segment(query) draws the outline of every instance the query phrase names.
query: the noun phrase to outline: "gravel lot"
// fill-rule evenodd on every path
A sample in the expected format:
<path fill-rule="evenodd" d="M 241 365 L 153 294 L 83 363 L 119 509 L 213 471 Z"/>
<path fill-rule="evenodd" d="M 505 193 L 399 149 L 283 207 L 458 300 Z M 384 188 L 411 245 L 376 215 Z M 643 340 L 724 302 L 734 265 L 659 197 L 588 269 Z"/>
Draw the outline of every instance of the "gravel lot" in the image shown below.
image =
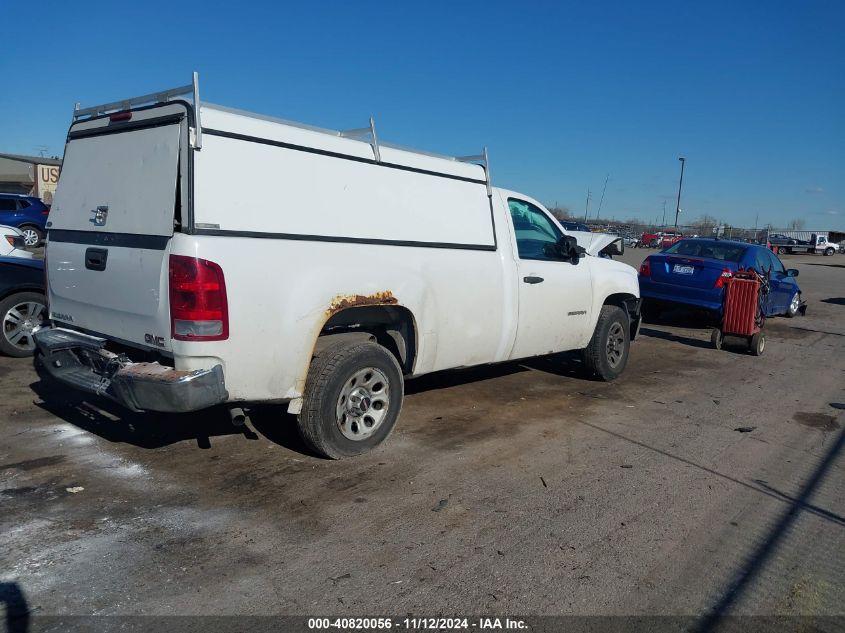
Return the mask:
<path fill-rule="evenodd" d="M 611 385 L 583 379 L 573 358 L 566 357 L 443 373 L 410 381 L 405 410 L 390 441 L 371 455 L 340 462 L 321 461 L 304 451 L 290 417 L 280 407 L 255 410 L 246 433 L 230 425 L 224 410 L 185 416 L 139 415 L 41 383 L 28 360 L 0 358 L 0 598 L 18 614 L 263 614 L 340 615 L 455 614 L 700 615 L 708 613 L 811 615 L 845 615 L 845 435 L 845 257 L 785 256 L 787 267 L 796 267 L 809 306 L 806 318 L 769 320 L 767 352 L 761 357 L 710 349 L 708 329 L 680 327 L 678 320 L 644 325 L 624 377 Z M 649 251 L 629 250 L 622 259 L 636 266 Z"/>

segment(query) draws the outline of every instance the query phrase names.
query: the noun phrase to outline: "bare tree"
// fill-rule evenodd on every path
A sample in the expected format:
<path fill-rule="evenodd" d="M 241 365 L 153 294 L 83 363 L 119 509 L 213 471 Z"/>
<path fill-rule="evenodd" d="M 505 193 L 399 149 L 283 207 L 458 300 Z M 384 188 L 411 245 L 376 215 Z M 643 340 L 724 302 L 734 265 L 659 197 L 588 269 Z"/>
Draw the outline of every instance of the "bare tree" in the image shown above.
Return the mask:
<path fill-rule="evenodd" d="M 803 230 L 805 226 L 805 220 L 801 218 L 797 218 L 790 221 L 787 228 L 790 230 Z"/>
<path fill-rule="evenodd" d="M 562 220 L 566 220 L 572 217 L 571 211 L 568 207 L 555 205 L 555 206 L 549 208 L 549 210 L 556 219 Z"/>
<path fill-rule="evenodd" d="M 715 227 L 719 225 L 719 220 L 716 218 L 708 214 L 704 214 L 697 219 L 691 226 L 696 229 L 699 234 L 705 235 L 711 233 Z"/>

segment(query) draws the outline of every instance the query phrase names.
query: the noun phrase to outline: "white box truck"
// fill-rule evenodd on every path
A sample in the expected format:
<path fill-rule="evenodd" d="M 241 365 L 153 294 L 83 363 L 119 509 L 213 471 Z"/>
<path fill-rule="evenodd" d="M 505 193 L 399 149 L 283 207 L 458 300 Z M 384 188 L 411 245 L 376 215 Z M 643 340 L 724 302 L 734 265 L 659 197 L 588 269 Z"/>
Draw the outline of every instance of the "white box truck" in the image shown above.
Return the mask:
<path fill-rule="evenodd" d="M 63 170 L 51 213 L 46 253 L 51 327 L 37 333 L 38 362 L 52 377 L 78 389 L 108 397 L 135 411 L 186 412 L 224 403 L 238 416 L 241 407 L 258 402 L 286 403 L 309 446 L 331 459 L 359 454 L 381 443 L 394 427 L 402 404 L 404 379 L 436 371 L 581 349 L 586 367 L 606 381 L 623 372 L 640 321 L 638 280 L 634 268 L 598 255 L 621 250 L 614 237 L 582 235 L 584 248 L 532 197 L 491 186 L 485 153 L 463 159 L 437 156 L 380 143 L 374 126 L 348 132 L 324 130 L 200 102 L 196 74 L 191 86 L 75 111 L 68 135 Z"/>

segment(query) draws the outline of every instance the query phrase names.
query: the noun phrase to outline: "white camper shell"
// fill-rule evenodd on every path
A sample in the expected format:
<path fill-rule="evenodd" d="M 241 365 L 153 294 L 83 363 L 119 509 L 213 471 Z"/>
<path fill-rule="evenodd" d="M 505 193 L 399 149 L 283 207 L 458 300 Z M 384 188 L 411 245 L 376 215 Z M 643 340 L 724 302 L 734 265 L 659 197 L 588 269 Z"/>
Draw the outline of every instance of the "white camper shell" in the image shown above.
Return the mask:
<path fill-rule="evenodd" d="M 75 112 L 68 138 L 63 171 L 51 212 L 47 247 L 49 304 L 54 327 L 37 336 L 42 363 L 54 377 L 78 388 L 109 397 L 136 411 L 189 411 L 224 403 L 233 408 L 256 402 L 288 403 L 307 442 L 318 452 L 333 458 L 361 453 L 385 440 L 399 415 L 404 378 L 440 370 L 581 349 L 588 369 L 608 380 L 620 375 L 639 324 L 639 291 L 635 269 L 597 254 L 621 253 L 621 241 L 591 240 L 585 250 L 535 199 L 491 186 L 486 154 L 460 158 L 437 156 L 380 143 L 374 125 L 346 132 L 319 129 L 199 102 L 196 75 L 192 86 Z"/>

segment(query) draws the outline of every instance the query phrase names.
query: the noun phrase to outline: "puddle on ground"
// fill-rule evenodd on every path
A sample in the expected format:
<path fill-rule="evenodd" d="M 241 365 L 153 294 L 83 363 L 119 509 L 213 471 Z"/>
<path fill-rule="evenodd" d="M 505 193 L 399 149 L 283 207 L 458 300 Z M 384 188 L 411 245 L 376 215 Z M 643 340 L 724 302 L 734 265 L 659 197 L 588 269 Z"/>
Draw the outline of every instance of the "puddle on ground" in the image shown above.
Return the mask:
<path fill-rule="evenodd" d="M 55 455 L 35 459 L 1 465 L 0 466 L 0 472 L 9 469 L 15 469 L 25 471 L 29 471 L 44 467 L 56 465 L 62 462 L 66 459 L 66 455 Z"/>
<path fill-rule="evenodd" d="M 793 419 L 797 422 L 808 427 L 826 431 L 833 431 L 839 428 L 840 426 L 835 417 L 830 415 L 820 413 L 798 412 L 793 415 Z"/>

